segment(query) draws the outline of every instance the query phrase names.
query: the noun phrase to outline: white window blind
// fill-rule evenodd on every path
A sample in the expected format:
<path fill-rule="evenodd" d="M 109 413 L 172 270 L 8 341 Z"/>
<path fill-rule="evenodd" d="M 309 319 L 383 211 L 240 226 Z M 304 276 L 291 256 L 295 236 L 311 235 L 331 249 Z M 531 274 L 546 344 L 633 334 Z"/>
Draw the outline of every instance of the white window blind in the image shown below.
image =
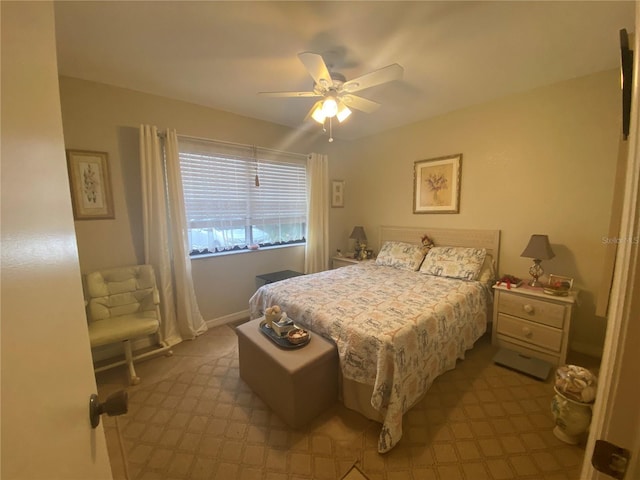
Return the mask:
<path fill-rule="evenodd" d="M 179 138 L 179 152 L 187 221 L 192 254 L 242 249 L 253 244 L 264 246 L 305 242 L 307 206 L 306 162 L 303 156 L 247 146 Z M 256 174 L 260 185 L 256 187 Z"/>

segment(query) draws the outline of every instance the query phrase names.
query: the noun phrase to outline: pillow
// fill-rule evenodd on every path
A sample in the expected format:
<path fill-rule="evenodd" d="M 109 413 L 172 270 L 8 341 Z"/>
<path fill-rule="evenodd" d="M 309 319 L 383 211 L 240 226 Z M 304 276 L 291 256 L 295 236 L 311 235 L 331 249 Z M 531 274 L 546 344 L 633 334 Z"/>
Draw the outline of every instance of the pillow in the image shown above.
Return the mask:
<path fill-rule="evenodd" d="M 486 255 L 486 250 L 482 248 L 456 247 L 432 247 L 420 268 L 421 273 L 432 275 L 469 280 L 477 280 Z"/>
<path fill-rule="evenodd" d="M 396 268 L 417 271 L 425 257 L 426 252 L 422 245 L 416 245 L 402 242 L 390 241 L 386 241 L 382 247 L 376 259 L 376 265 L 389 266 Z"/>

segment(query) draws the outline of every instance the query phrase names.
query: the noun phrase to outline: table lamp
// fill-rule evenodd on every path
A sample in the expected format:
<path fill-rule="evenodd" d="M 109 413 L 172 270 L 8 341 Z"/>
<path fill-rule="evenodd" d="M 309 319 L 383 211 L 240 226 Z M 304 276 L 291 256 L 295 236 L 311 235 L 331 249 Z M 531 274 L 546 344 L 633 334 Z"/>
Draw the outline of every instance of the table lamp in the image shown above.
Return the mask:
<path fill-rule="evenodd" d="M 520 256 L 534 259 L 534 264 L 530 267 L 529 272 L 533 279 L 527 285 L 538 287 L 542 285 L 538 278 L 543 275 L 544 271 L 540 264 L 542 260 L 546 260 L 554 258 L 555 255 L 551 248 L 548 237 L 547 235 L 535 234 L 531 236 L 528 244 Z"/>
<path fill-rule="evenodd" d="M 355 226 L 349 238 L 356 240 L 355 249 L 355 253 L 354 258 L 361 259 L 362 252 L 366 247 L 367 238 L 363 226 Z"/>

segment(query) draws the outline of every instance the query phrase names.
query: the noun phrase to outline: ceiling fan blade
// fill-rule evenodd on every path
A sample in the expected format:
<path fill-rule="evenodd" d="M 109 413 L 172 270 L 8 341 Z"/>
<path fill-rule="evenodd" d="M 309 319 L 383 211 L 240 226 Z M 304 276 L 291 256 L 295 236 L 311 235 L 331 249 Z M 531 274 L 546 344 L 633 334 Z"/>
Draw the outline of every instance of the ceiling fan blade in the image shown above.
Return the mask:
<path fill-rule="evenodd" d="M 318 85 L 324 88 L 329 88 L 333 82 L 328 69 L 321 55 L 309 52 L 304 52 L 297 55 L 315 82 Z"/>
<path fill-rule="evenodd" d="M 403 67 L 398 64 L 392 64 L 348 81 L 343 84 L 342 90 L 348 92 L 354 92 L 375 86 L 384 83 L 401 79 L 404 71 Z"/>
<path fill-rule="evenodd" d="M 282 92 L 260 92 L 257 94 L 261 96 L 276 97 L 318 97 L 323 95 L 314 92 L 308 91 L 301 92 L 289 91 L 284 91 Z"/>
<path fill-rule="evenodd" d="M 339 97 L 344 103 L 347 107 L 362 111 L 366 113 L 371 113 L 377 110 L 382 104 L 369 100 L 365 98 L 353 95 L 344 95 Z"/>

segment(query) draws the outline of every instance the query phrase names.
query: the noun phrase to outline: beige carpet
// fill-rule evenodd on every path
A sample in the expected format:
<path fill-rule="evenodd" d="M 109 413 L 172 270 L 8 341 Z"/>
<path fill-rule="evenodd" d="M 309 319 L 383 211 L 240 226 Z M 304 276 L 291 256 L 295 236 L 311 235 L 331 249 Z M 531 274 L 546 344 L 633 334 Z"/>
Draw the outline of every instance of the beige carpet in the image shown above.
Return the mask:
<path fill-rule="evenodd" d="M 342 478 L 341 480 L 368 480 L 368 477 L 355 465 L 354 464 Z"/>
<path fill-rule="evenodd" d="M 584 447 L 564 444 L 554 436 L 550 404 L 553 393 L 550 381 L 542 382 L 495 365 L 491 361 L 496 351 L 486 335 L 458 366 L 435 381 L 428 395 L 405 416 L 403 440 L 390 452 L 381 456 L 376 450 L 379 425 L 337 404 L 301 431 L 290 430 L 238 377 L 237 345 L 232 329 L 220 326 L 192 342 L 180 344 L 174 357 L 149 360 L 139 367 L 142 384 L 130 388 L 130 412 L 118 419 L 131 480 L 174 479 L 221 479 L 266 480 L 341 479 L 356 462 L 358 467 L 351 474 L 363 473 L 370 480 L 467 479 L 578 479 Z M 104 422 L 115 478 L 124 478 L 125 474 L 118 443 L 118 431 L 114 418 L 106 418 Z M 110 377 L 98 376 L 100 396 L 123 386 L 124 372 L 113 372 Z M 177 362 L 187 367 L 180 372 L 172 365 Z M 170 371 L 164 377 L 157 370 Z"/>

